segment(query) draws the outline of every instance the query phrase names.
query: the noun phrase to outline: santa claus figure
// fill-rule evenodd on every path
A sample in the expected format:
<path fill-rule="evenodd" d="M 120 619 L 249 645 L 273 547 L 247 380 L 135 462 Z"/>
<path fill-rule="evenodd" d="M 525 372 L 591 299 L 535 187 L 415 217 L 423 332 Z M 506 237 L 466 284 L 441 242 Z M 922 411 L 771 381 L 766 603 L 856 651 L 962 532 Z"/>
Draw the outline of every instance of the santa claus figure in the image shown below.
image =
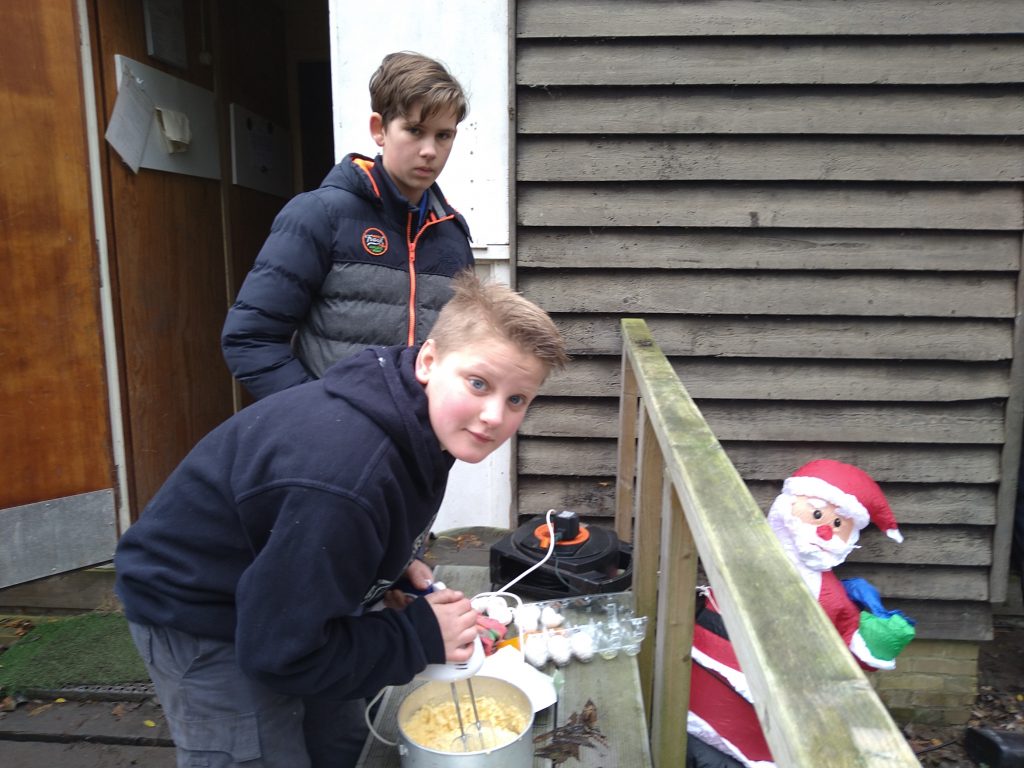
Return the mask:
<path fill-rule="evenodd" d="M 805 465 L 784 481 L 782 491 L 769 509 L 768 520 L 790 559 L 856 659 L 867 670 L 894 669 L 896 657 L 914 636 L 913 622 L 898 611 L 885 611 L 876 589 L 862 579 L 841 580 L 831 572 L 855 549 L 862 529 L 872 522 L 898 544 L 903 540 L 889 506 L 879 486 L 866 472 L 850 464 L 821 458 Z M 749 690 L 710 590 L 701 591 L 693 643 L 687 768 L 771 768 L 774 763 L 758 721 Z"/>

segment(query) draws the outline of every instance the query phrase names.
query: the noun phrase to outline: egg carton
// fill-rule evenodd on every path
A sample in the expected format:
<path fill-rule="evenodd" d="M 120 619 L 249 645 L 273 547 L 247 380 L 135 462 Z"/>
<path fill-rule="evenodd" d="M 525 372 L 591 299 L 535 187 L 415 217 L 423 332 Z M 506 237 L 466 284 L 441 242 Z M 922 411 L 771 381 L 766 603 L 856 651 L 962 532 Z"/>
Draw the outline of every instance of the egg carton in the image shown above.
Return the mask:
<path fill-rule="evenodd" d="M 487 596 L 486 601 L 474 606 L 510 628 L 504 641 L 517 643 L 526 661 L 539 668 L 552 661 L 556 666 L 564 666 L 574 660 L 587 664 L 596 656 L 611 660 L 621 652 L 631 655 L 637 654 L 646 635 L 647 617 L 634 615 L 634 594 L 628 591 L 568 597 L 528 603 L 523 603 L 513 596 L 512 605 L 500 592 Z"/>

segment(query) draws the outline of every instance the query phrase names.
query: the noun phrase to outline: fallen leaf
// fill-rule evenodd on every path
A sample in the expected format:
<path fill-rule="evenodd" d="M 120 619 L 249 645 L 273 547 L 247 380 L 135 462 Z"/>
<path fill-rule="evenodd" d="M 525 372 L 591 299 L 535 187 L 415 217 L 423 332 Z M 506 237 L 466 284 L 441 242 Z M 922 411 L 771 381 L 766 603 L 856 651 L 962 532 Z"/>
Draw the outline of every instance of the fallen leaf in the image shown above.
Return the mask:
<path fill-rule="evenodd" d="M 156 723 L 152 720 L 146 719 L 148 720 L 143 721 L 144 725 L 151 728 L 156 727 Z"/>
<path fill-rule="evenodd" d="M 116 717 L 122 717 L 125 713 L 125 708 L 123 703 L 117 703 L 111 711 L 111 714 Z"/>
<path fill-rule="evenodd" d="M 11 696 L 7 696 L 0 700 L 0 711 L 4 711 L 8 712 L 16 710 L 17 705 L 15 699 Z"/>
<path fill-rule="evenodd" d="M 461 534 L 456 537 L 456 549 L 460 551 L 464 548 L 469 546 L 478 547 L 483 545 L 482 539 L 472 534 Z"/>

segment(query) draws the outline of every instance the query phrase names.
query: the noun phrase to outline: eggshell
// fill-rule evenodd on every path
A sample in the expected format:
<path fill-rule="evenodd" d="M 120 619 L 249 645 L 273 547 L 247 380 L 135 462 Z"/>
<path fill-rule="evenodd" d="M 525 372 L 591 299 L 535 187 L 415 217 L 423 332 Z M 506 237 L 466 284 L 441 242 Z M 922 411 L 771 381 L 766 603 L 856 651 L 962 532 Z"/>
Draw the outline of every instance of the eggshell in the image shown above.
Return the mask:
<path fill-rule="evenodd" d="M 540 615 L 540 621 L 543 626 L 550 628 L 554 628 L 560 626 L 564 621 L 564 617 L 550 606 L 545 606 Z"/>

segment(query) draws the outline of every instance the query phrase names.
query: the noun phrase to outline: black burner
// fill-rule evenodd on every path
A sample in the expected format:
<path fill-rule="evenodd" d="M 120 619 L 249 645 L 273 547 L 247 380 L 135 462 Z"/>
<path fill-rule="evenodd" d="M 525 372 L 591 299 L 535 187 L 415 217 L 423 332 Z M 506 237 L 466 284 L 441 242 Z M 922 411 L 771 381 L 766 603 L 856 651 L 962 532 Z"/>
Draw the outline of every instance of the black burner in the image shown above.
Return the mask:
<path fill-rule="evenodd" d="M 631 545 L 618 539 L 612 529 L 581 524 L 580 535 L 574 541 L 558 542 L 550 559 L 513 586 L 511 592 L 536 599 L 546 599 L 582 595 L 625 591 L 631 587 L 632 569 Z M 490 547 L 490 576 L 493 589 L 499 589 L 541 560 L 547 552 L 547 538 L 542 542 L 534 532 L 545 526 L 545 518 L 538 517 L 516 529 Z"/>

